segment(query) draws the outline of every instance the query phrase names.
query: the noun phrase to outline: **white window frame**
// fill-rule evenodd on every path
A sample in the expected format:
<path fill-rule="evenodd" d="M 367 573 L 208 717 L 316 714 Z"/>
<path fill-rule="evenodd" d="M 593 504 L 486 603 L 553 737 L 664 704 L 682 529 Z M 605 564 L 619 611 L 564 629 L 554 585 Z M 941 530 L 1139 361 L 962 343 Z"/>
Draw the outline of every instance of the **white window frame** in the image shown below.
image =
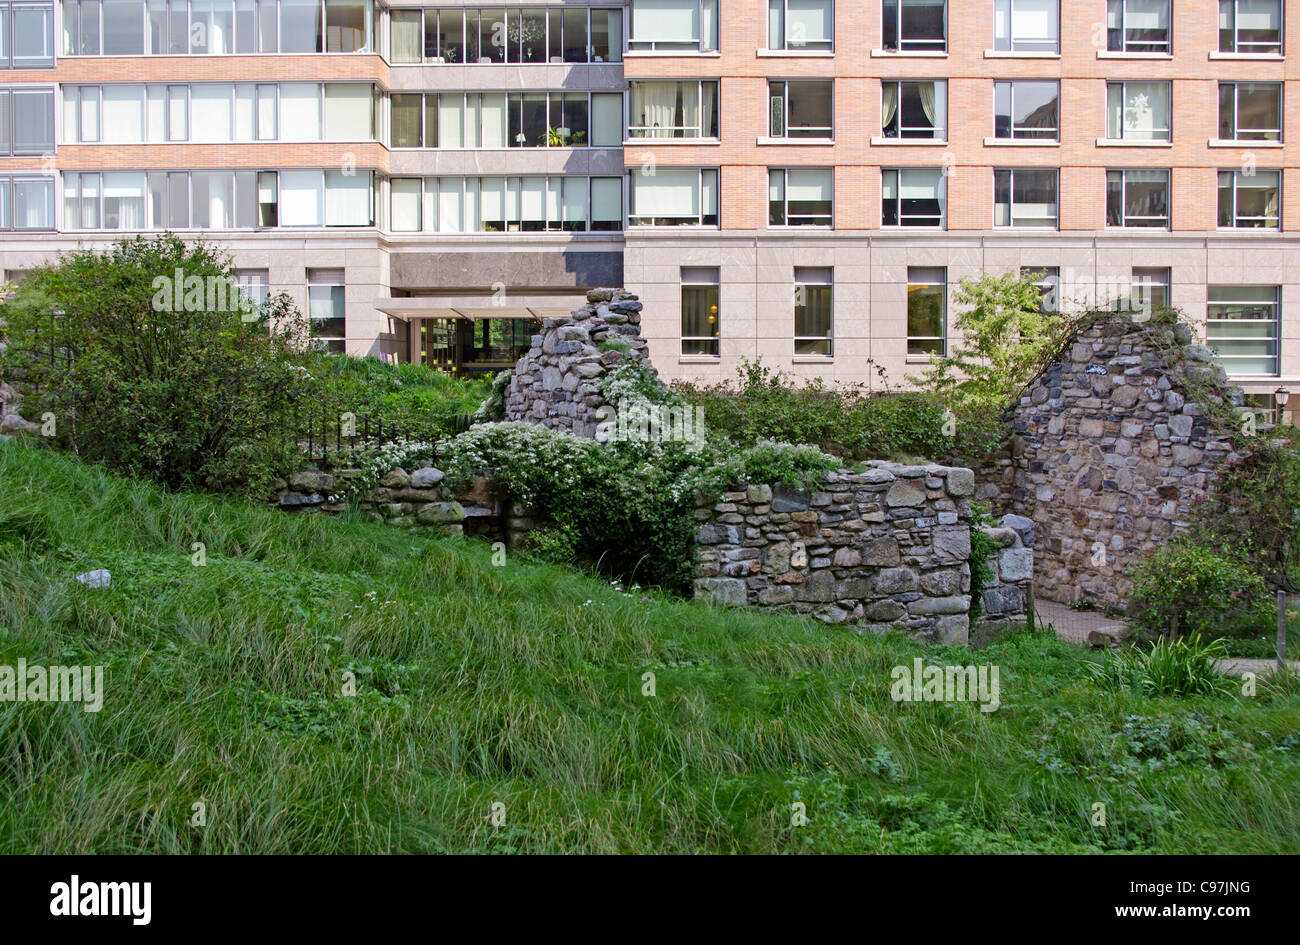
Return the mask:
<path fill-rule="evenodd" d="M 831 27 L 831 36 L 829 40 L 821 40 L 800 43 L 791 41 L 788 35 L 789 11 L 790 0 L 768 0 L 767 49 L 771 51 L 803 51 L 834 52 L 834 23 L 835 9 L 834 0 L 822 0 L 828 7 L 827 13 Z M 773 12 L 779 8 L 779 27 L 781 35 L 779 42 L 773 42 L 772 28 L 773 24 Z"/>
<path fill-rule="evenodd" d="M 1106 84 L 1106 140 L 1121 141 L 1150 142 L 1155 143 L 1172 141 L 1172 127 L 1174 106 L 1172 82 L 1168 80 L 1147 80 L 1108 80 Z M 1169 89 L 1168 99 L 1169 105 L 1165 128 L 1152 127 L 1151 132 L 1165 131 L 1164 137 L 1138 137 L 1129 135 L 1124 115 L 1127 111 L 1128 96 L 1126 91 L 1130 85 L 1153 85 L 1155 84 L 1166 85 Z M 1110 137 L 1111 128 L 1109 120 L 1111 109 L 1111 95 L 1114 88 L 1119 88 L 1121 111 L 1121 116 L 1118 130 L 1119 138 Z M 1058 117 L 1060 115 L 1058 99 Z"/>
<path fill-rule="evenodd" d="M 881 226 L 885 229 L 934 229 L 943 230 L 947 228 L 946 203 L 946 190 L 947 176 L 942 168 L 905 166 L 907 167 L 881 167 L 881 186 L 882 201 Z M 901 194 L 903 173 L 910 171 L 923 171 L 938 174 L 937 200 L 941 209 L 936 223 L 908 223 L 903 220 L 932 220 L 936 218 L 928 215 L 924 216 L 909 215 L 905 218 L 902 209 L 902 198 Z M 886 175 L 894 174 L 894 196 L 896 223 L 885 224 L 883 210 Z"/>
<path fill-rule="evenodd" d="M 997 167 L 993 169 L 995 175 L 993 208 L 995 229 L 1017 229 L 1036 230 L 1059 229 L 1060 205 L 1060 169 L 1056 167 L 1017 167 L 1013 168 Z M 1054 175 L 1056 183 L 1055 204 L 1057 213 L 1051 219 L 1051 225 L 1029 225 L 1016 223 L 1015 175 L 1020 172 L 1031 172 L 1036 173 L 1049 172 Z M 1008 223 L 1000 224 L 996 223 L 998 202 L 996 198 L 997 184 L 998 173 L 1010 173 L 1008 192 Z M 1037 218 L 1047 220 L 1047 217 Z"/>
<path fill-rule="evenodd" d="M 1232 88 L 1232 127 L 1233 137 L 1225 140 L 1247 142 L 1283 142 L 1283 125 L 1285 121 L 1285 83 L 1273 82 L 1246 82 L 1228 81 L 1219 83 L 1220 102 L 1219 107 L 1221 112 L 1221 99 L 1223 87 L 1228 86 Z M 1245 130 L 1266 135 L 1275 133 L 1276 137 L 1259 137 L 1241 138 L 1242 129 L 1239 124 L 1240 114 L 1240 94 L 1243 85 L 1265 85 L 1278 87 L 1278 126 L 1274 128 L 1254 128 Z M 1215 127 L 1221 127 L 1221 114 Z"/>
<path fill-rule="evenodd" d="M 680 226 L 695 226 L 714 229 L 720 227 L 720 190 L 721 177 L 720 170 L 715 167 L 694 167 L 699 176 L 698 189 L 700 204 L 694 222 L 685 222 L 673 224 L 657 224 L 653 222 L 654 218 L 640 217 L 633 215 L 636 181 L 641 176 L 654 177 L 653 173 L 644 175 L 640 169 L 633 168 L 628 171 L 628 183 L 624 205 L 626 209 L 626 228 L 645 227 L 668 228 Z M 705 206 L 706 194 L 705 175 L 712 175 L 713 184 L 712 191 L 715 200 L 719 205 L 712 208 L 712 213 L 708 213 L 709 207 Z M 638 219 L 649 219 L 650 222 L 640 223 Z M 706 222 L 710 216 L 715 218 L 713 222 Z"/>
<path fill-rule="evenodd" d="M 685 335 L 685 316 L 684 305 L 681 314 L 681 325 L 680 352 L 682 357 L 716 359 L 720 357 L 721 335 L 721 320 L 720 267 L 682 267 L 679 295 L 684 297 L 684 290 L 691 288 L 702 288 L 715 290 L 718 298 L 718 311 L 714 317 L 715 334 L 708 336 Z M 712 353 L 690 352 L 686 350 L 688 342 L 712 344 L 715 349 Z M 711 274 L 711 278 L 704 278 L 705 269 Z"/>
<path fill-rule="evenodd" d="M 628 14 L 624 18 L 627 48 L 629 52 L 647 52 L 676 55 L 716 53 L 720 46 L 721 33 L 720 14 L 720 0 L 691 0 L 695 5 L 695 23 L 697 35 L 693 40 L 650 40 L 638 39 L 633 34 L 637 18 L 636 5 L 647 0 L 631 0 L 626 9 Z M 709 35 L 705 35 L 705 10 L 711 10 L 712 28 Z"/>
<path fill-rule="evenodd" d="M 1059 54 L 1061 46 L 1060 35 L 1061 30 L 1060 1 L 1056 0 L 1055 7 L 1055 36 L 1031 37 L 1017 37 L 1014 31 L 1015 15 L 1017 6 L 1034 0 L 994 0 L 994 39 L 993 50 L 1010 54 L 1031 54 L 1054 55 Z M 1007 33 L 1004 37 L 997 35 L 999 18 L 1005 9 Z M 1044 48 L 1050 39 L 1052 48 Z"/>
<path fill-rule="evenodd" d="M 1215 351 L 1215 360 L 1222 365 L 1229 376 L 1244 377 L 1254 376 L 1269 377 L 1280 376 L 1281 359 L 1280 352 L 1280 331 L 1282 320 L 1280 286 L 1260 286 L 1244 284 L 1226 284 L 1222 285 L 1207 285 L 1207 307 L 1206 336 L 1207 342 L 1213 349 L 1215 341 L 1261 341 L 1265 337 L 1258 335 L 1234 336 L 1214 338 L 1211 333 L 1213 326 L 1221 325 L 1227 328 L 1244 324 L 1261 325 L 1271 325 L 1273 330 L 1271 337 L 1273 348 L 1274 371 L 1261 374 L 1245 374 L 1230 370 L 1229 365 L 1233 360 L 1254 359 L 1259 356 L 1234 354 L 1222 355 Z M 1272 306 L 1273 317 L 1269 319 L 1225 319 L 1213 317 L 1214 306 L 1235 305 L 1257 305 L 1268 304 Z M 1231 299 L 1209 300 L 1214 289 L 1229 290 L 1238 288 L 1274 288 L 1274 300 L 1270 303 L 1263 303 L 1256 299 Z"/>
<path fill-rule="evenodd" d="M 1251 48 L 1242 50 L 1242 41 L 1238 38 L 1240 32 L 1238 10 L 1239 0 L 1219 0 L 1219 43 L 1218 48 L 1221 53 L 1244 55 L 1283 55 L 1286 31 L 1286 12 L 1284 0 L 1277 0 L 1279 11 L 1278 41 L 1265 43 L 1253 42 L 1248 43 Z M 1223 49 L 1223 31 L 1222 20 L 1226 5 L 1231 5 L 1232 33 L 1232 50 Z"/>
<path fill-rule="evenodd" d="M 883 78 L 881 82 L 882 124 L 880 135 L 888 141 L 931 141 L 935 143 L 945 143 L 948 137 L 947 90 L 947 79 L 904 78 Z M 934 86 L 937 116 L 943 116 L 931 129 L 932 135 L 909 135 L 904 132 L 925 129 L 918 127 L 903 126 L 902 121 L 902 86 L 909 84 L 927 84 Z M 895 86 L 896 106 L 896 117 L 898 124 L 898 135 L 894 137 L 889 136 L 884 125 L 883 106 L 886 86 Z"/>
<path fill-rule="evenodd" d="M 1277 168 L 1255 169 L 1252 174 L 1247 174 L 1239 169 L 1219 169 L 1218 174 L 1218 182 L 1217 191 L 1221 197 L 1223 189 L 1222 185 L 1223 175 L 1228 174 L 1232 175 L 1232 213 L 1233 225 L 1226 227 L 1219 223 L 1218 228 L 1225 230 L 1250 229 L 1281 230 L 1283 192 L 1282 191 L 1284 174 Z M 1278 212 L 1276 220 L 1270 225 L 1268 217 L 1255 217 L 1243 218 L 1238 213 L 1238 192 L 1243 178 L 1249 179 L 1263 173 L 1272 174 L 1277 176 L 1277 200 Z M 1263 226 L 1242 226 L 1238 221 L 1243 219 L 1260 220 L 1265 221 Z"/>
<path fill-rule="evenodd" d="M 770 139 L 817 142 L 834 140 L 834 83 L 832 79 L 811 78 L 813 79 L 769 79 L 767 96 L 768 106 L 768 130 Z M 790 85 L 829 85 L 829 96 L 831 112 L 829 126 L 799 126 L 805 129 L 815 131 L 825 131 L 820 135 L 803 135 L 791 137 L 790 132 Z M 774 86 L 779 84 L 783 87 L 780 99 L 782 103 L 781 127 L 779 135 L 773 127 L 773 118 Z"/>
<path fill-rule="evenodd" d="M 793 336 L 794 356 L 798 358 L 833 359 L 835 352 L 834 334 L 835 320 L 835 280 L 833 267 L 794 267 L 794 327 L 796 332 Z M 798 310 L 801 292 L 810 287 L 825 287 L 829 289 L 828 331 L 825 335 L 811 336 L 797 334 L 798 320 Z M 826 350 L 822 352 L 812 351 L 799 352 L 799 342 L 825 344 Z"/>
<path fill-rule="evenodd" d="M 940 295 L 942 302 L 940 317 L 941 335 L 913 335 L 907 321 L 910 317 L 910 311 L 905 311 L 906 356 L 910 359 L 927 358 L 932 354 L 942 357 L 946 355 L 947 350 L 948 308 L 948 268 L 940 266 L 908 266 L 906 287 L 909 299 L 911 287 L 937 287 L 941 289 Z M 939 341 L 940 348 L 939 352 L 911 352 L 912 341 Z M 926 279 L 913 273 L 920 273 L 927 270 L 940 270 L 943 274 L 943 278 L 937 281 Z"/>
<path fill-rule="evenodd" d="M 641 141 L 676 140 L 718 140 L 717 136 L 703 136 L 704 101 L 703 87 L 706 83 L 712 86 L 714 123 L 720 124 L 719 106 L 720 102 L 720 81 L 716 79 L 647 79 L 645 80 L 632 80 L 626 100 L 627 116 L 627 139 Z M 695 85 L 697 93 L 696 114 L 701 117 L 697 126 L 650 126 L 633 124 L 636 86 L 649 84 Z M 666 127 L 673 131 L 681 130 L 689 132 L 693 128 L 697 133 L 693 135 L 687 134 L 679 136 L 659 136 L 644 134 L 649 131 L 662 130 Z"/>
<path fill-rule="evenodd" d="M 994 138 L 1001 141 L 1023 140 L 1028 141 L 1060 141 L 1061 94 L 1059 80 L 1026 78 L 1021 79 L 995 80 L 994 85 Z M 1017 133 L 1018 128 L 1022 131 L 1040 131 L 1048 129 L 1037 129 L 1015 125 L 1016 112 L 1015 99 L 1017 86 L 1027 84 L 1055 85 L 1056 91 L 1057 115 L 1057 125 L 1052 129 L 1053 135 L 1049 138 Z M 999 136 L 997 124 L 997 95 L 999 86 L 1007 86 L 1009 106 L 1009 136 Z"/>
<path fill-rule="evenodd" d="M 774 229 L 804 228 L 832 229 L 834 224 L 834 167 L 807 167 L 806 166 L 768 168 L 769 206 L 769 228 Z M 789 188 L 789 179 L 791 171 L 798 172 L 809 172 L 814 171 L 828 175 L 830 184 L 831 206 L 826 222 L 791 222 L 796 218 L 812 221 L 817 220 L 820 215 L 804 214 L 792 215 L 790 211 Z M 781 182 L 782 223 L 774 224 L 770 222 L 771 186 L 773 175 L 779 175 Z"/>
<path fill-rule="evenodd" d="M 1107 0 L 1107 51 L 1139 56 L 1159 56 L 1172 54 L 1173 13 L 1172 8 L 1172 0 L 1159 0 L 1165 5 L 1166 11 L 1165 18 L 1167 23 L 1165 39 L 1160 41 L 1144 40 L 1136 40 L 1130 43 L 1128 36 L 1128 5 L 1132 0 Z M 1112 29 L 1118 32 L 1118 46 L 1111 45 Z M 1109 27 L 1112 14 L 1117 12 L 1118 27 Z M 1163 48 L 1155 49 L 1130 49 L 1130 46 L 1158 46 Z"/>
<path fill-rule="evenodd" d="M 1106 168 L 1106 184 L 1107 202 L 1109 206 L 1110 184 L 1111 175 L 1120 174 L 1120 223 L 1111 225 L 1107 212 L 1107 229 L 1170 229 L 1171 201 L 1171 171 L 1166 168 Z M 1127 197 L 1127 188 L 1129 184 L 1129 174 L 1136 173 L 1160 172 L 1164 174 L 1166 213 L 1163 217 L 1129 216 L 1126 211 Z M 1159 221 L 1150 225 L 1130 222 L 1130 220 L 1151 221 Z"/>

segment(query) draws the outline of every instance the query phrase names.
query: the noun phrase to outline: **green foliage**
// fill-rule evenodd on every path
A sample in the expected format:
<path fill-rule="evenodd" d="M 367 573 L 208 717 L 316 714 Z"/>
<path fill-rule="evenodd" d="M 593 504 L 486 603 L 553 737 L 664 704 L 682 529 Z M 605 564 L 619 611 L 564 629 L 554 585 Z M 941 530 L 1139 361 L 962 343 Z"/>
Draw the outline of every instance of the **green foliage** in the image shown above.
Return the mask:
<path fill-rule="evenodd" d="M 345 516 L 294 516 L 210 494 L 176 494 L 13 441 L 0 447 L 0 512 L 16 541 L 0 540 L 0 661 L 104 665 L 105 708 L 0 703 L 0 853 L 376 854 L 450 852 L 608 853 L 1007 852 L 1295 853 L 1300 850 L 1300 690 L 1262 680 L 1255 698 L 1130 696 L 1092 684 L 1085 667 L 1096 655 L 1045 635 L 1014 634 L 980 651 L 977 659 L 1002 667 L 1002 710 L 988 714 L 969 704 L 891 702 L 889 672 L 916 659 L 966 664 L 972 652 L 802 619 L 623 593 L 603 580 L 511 555 L 501 568 L 484 542 L 437 538 Z M 101 565 L 114 573 L 110 589 L 88 590 L 71 577 Z M 790 825 L 794 789 L 810 810 L 807 826 Z M 508 827 L 493 828 L 485 817 L 495 801 L 508 806 Z M 211 815 L 203 831 L 185 825 L 200 798 Z M 207 567 L 189 563 L 193 541 L 207 544 Z M 657 674 L 657 696 L 642 695 L 646 671 Z M 1107 827 L 1091 823 L 1097 801 L 1106 804 Z M 356 677 L 356 696 L 344 696 L 345 671 Z"/>
<path fill-rule="evenodd" d="M 192 246 L 169 234 L 120 242 L 103 251 L 89 250 L 62 255 L 57 263 L 35 269 L 1 310 L 10 344 L 0 368 L 21 386 L 29 415 L 55 414 L 59 441 L 83 457 L 123 473 L 150 478 L 170 487 L 257 491 L 266 480 L 290 467 L 296 454 L 294 417 L 315 398 L 317 389 L 301 351 L 305 341 L 306 321 L 283 294 L 270 298 L 260 311 L 243 311 L 229 287 L 229 260 L 202 243 Z M 178 272 L 199 291 L 186 290 L 178 311 L 169 282 Z M 52 346 L 58 354 L 72 353 L 71 363 L 48 356 Z"/>
<path fill-rule="evenodd" d="M 1227 655 L 1222 640 L 1203 641 L 1198 633 L 1192 636 L 1174 640 L 1162 637 L 1148 649 L 1106 654 L 1102 663 L 1090 665 L 1089 670 L 1100 684 L 1113 691 L 1127 693 L 1135 698 L 1146 696 L 1201 696 L 1230 692 L 1233 687 L 1233 683 L 1216 669 L 1215 662 Z"/>
<path fill-rule="evenodd" d="M 1247 635 L 1266 631 L 1274 617 L 1274 601 L 1260 576 L 1246 564 L 1228 554 L 1209 549 L 1189 539 L 1180 539 L 1169 543 L 1135 567 L 1131 575 L 1134 587 L 1130 611 L 1137 626 L 1152 634 L 1202 635 L 1208 637 Z"/>
<path fill-rule="evenodd" d="M 960 308 L 952 325 L 962 342 L 945 356 L 931 356 L 931 366 L 918 381 L 962 411 L 1001 410 L 1012 402 L 1058 349 L 1068 324 L 1061 315 L 1042 311 L 1040 291 L 1034 283 L 1040 274 L 1011 272 L 1003 274 L 986 273 L 977 279 L 962 279 L 953 300 Z"/>
<path fill-rule="evenodd" d="M 752 445 L 764 440 L 809 444 L 846 459 L 872 459 L 921 456 L 935 458 L 945 455 L 954 447 L 954 440 L 944 432 L 950 417 L 941 398 L 922 392 L 896 393 L 870 389 L 866 384 L 827 384 L 819 378 L 804 380 L 763 365 L 745 360 L 738 370 L 738 381 L 709 385 L 678 381 L 673 389 L 691 403 L 702 405 L 707 428 L 741 445 Z M 964 426 L 955 422 L 954 426 L 959 432 Z"/>
<path fill-rule="evenodd" d="M 992 526 L 996 523 L 986 507 L 977 503 L 971 503 L 970 555 L 968 559 L 971 577 L 970 586 L 970 597 L 971 601 L 970 618 L 973 623 L 983 614 L 982 593 L 992 583 L 995 577 L 990 561 L 994 558 L 999 548 L 999 544 L 983 531 L 983 526 Z"/>
<path fill-rule="evenodd" d="M 1199 497 L 1194 507 L 1198 541 L 1220 548 L 1242 562 L 1272 586 L 1293 590 L 1300 589 L 1300 472 L 1300 448 L 1294 428 L 1286 428 L 1267 440 L 1260 436 L 1238 439 L 1238 455 L 1217 470 L 1213 492 Z"/>
<path fill-rule="evenodd" d="M 471 417 L 496 390 L 497 381 L 481 377 L 456 377 L 416 363 L 389 363 L 373 357 L 359 358 L 340 354 L 319 353 L 312 355 L 311 372 L 321 383 L 320 402 L 331 416 L 349 411 L 359 419 L 368 413 L 372 420 L 410 430 L 412 437 L 421 435 L 433 439 L 453 435 L 469 427 Z"/>
<path fill-rule="evenodd" d="M 513 377 L 513 370 L 502 370 L 493 376 L 487 397 L 482 402 L 473 415 L 473 422 L 477 423 L 502 421 L 505 416 L 505 401 L 508 388 Z"/>
<path fill-rule="evenodd" d="M 709 441 L 612 441 L 606 445 L 526 422 L 481 424 L 439 445 L 432 454 L 453 487 L 467 485 L 485 469 L 493 470 L 493 482 L 508 497 L 574 539 L 576 560 L 597 564 L 614 574 L 639 579 L 676 591 L 685 589 L 693 575 L 696 493 L 715 495 L 727 486 L 739 482 L 808 483 L 839 463 L 816 449 L 765 442 L 745 451 Z M 624 398 L 645 393 L 640 374 L 623 373 Z"/>

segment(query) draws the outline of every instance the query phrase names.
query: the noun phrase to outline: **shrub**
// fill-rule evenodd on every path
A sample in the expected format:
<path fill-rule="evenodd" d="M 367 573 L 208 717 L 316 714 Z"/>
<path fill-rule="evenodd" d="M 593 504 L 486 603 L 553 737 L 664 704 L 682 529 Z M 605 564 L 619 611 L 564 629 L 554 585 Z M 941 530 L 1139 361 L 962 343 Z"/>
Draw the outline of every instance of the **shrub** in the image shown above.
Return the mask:
<path fill-rule="evenodd" d="M 495 391 L 494 382 L 485 377 L 457 377 L 414 363 L 388 363 L 372 357 L 359 358 L 340 354 L 319 353 L 312 356 L 311 369 L 323 385 L 319 403 L 329 417 L 349 412 L 360 418 L 368 413 L 372 419 L 433 439 L 453 435 L 469 427 L 474 414 Z"/>
<path fill-rule="evenodd" d="M 1062 339 L 1068 322 L 1058 314 L 1044 311 L 1035 273 L 984 274 L 977 279 L 962 279 L 953 300 L 965 309 L 958 311 L 953 325 L 962 343 L 945 356 L 931 356 L 931 368 L 917 381 L 953 402 L 960 410 L 1003 409 L 1015 398 L 1054 354 Z"/>
<path fill-rule="evenodd" d="M 1186 540 L 1170 542 L 1135 568 L 1132 574 L 1134 589 L 1130 610 L 1137 625 L 1151 634 L 1200 635 L 1211 637 L 1266 632 L 1274 613 L 1272 599 L 1261 577 L 1241 561 Z"/>
<path fill-rule="evenodd" d="M 259 312 L 245 312 L 227 291 L 231 274 L 227 259 L 201 243 L 191 247 L 171 234 L 120 242 L 107 250 L 74 252 L 32 272 L 2 311 L 11 344 L 3 355 L 3 370 L 23 383 L 26 409 L 36 414 L 54 413 L 60 440 L 82 457 L 123 473 L 151 478 L 171 488 L 254 489 L 293 464 L 295 415 L 312 401 L 318 389 L 304 359 L 305 321 L 286 295 L 273 296 Z M 167 283 L 182 272 L 187 290 L 179 307 Z M 72 359 L 50 358 L 51 349 Z"/>
<path fill-rule="evenodd" d="M 1209 695 L 1229 691 L 1234 684 L 1216 669 L 1215 662 L 1227 655 L 1222 639 L 1204 643 L 1200 633 L 1191 637 L 1175 640 L 1161 638 L 1147 651 L 1136 650 L 1105 655 L 1103 663 L 1088 664 L 1089 673 L 1104 687 L 1113 691 L 1130 693 L 1135 696 L 1151 696 L 1155 695 L 1186 696 Z"/>
<path fill-rule="evenodd" d="M 740 445 L 753 445 L 764 440 L 806 444 L 847 459 L 864 459 L 921 456 L 938 459 L 954 447 L 954 438 L 945 432 L 951 419 L 942 400 L 928 393 L 871 390 L 866 384 L 840 384 L 829 386 L 819 378 L 805 380 L 765 366 L 760 361 L 744 361 L 738 371 L 738 381 L 707 385 L 676 381 L 672 389 L 687 401 L 703 406 L 705 423 L 710 430 Z"/>

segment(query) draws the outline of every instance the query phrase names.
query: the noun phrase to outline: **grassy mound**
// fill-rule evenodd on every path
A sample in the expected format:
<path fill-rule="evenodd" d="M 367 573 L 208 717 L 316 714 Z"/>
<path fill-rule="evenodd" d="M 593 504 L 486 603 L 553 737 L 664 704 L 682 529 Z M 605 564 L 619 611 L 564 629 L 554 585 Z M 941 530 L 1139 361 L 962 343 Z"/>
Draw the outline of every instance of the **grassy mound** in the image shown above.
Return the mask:
<path fill-rule="evenodd" d="M 432 538 L 357 520 L 290 516 L 233 500 L 165 493 L 150 485 L 112 478 L 64 456 L 11 443 L 0 445 L 0 663 L 105 665 L 106 700 L 97 714 L 72 704 L 0 702 L 0 852 L 198 852 L 299 853 L 480 851 L 677 852 L 1035 852 L 1039 851 L 1294 852 L 1300 849 L 1300 702 L 1293 688 L 1262 686 L 1257 696 L 1145 697 L 1103 690 L 1085 669 L 1092 656 L 1048 637 L 1023 634 L 979 652 L 928 647 L 901 637 L 863 638 L 849 629 L 657 599 L 513 557 L 495 567 L 488 546 Z M 992 663 L 1001 669 L 1001 709 L 983 714 L 974 703 L 894 703 L 889 671 L 918 657 L 930 663 Z M 111 589 L 90 589 L 72 577 L 101 566 L 112 571 Z M 190 825 L 195 803 L 205 804 L 206 827 Z M 806 804 L 808 824 L 792 826 L 795 803 Z M 656 695 L 642 695 L 651 672 Z"/>

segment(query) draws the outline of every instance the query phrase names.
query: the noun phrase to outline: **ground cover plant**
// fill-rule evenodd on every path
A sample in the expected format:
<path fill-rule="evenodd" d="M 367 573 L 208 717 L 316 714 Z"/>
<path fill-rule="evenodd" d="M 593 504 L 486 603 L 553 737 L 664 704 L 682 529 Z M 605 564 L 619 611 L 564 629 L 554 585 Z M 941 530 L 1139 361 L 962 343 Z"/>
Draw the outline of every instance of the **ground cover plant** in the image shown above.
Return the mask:
<path fill-rule="evenodd" d="M 1088 666 L 1111 659 L 1039 634 L 1015 633 L 982 651 L 930 646 L 899 636 L 863 636 L 849 628 L 675 600 L 511 556 L 498 567 L 487 545 L 366 523 L 357 516 L 290 516 L 241 500 L 163 490 L 15 440 L 0 446 L 0 660 L 106 666 L 103 711 L 91 714 L 72 704 L 0 702 L 0 850 L 7 852 L 228 852 L 255 853 L 424 852 L 1298 852 L 1300 842 L 1300 698 L 1293 683 L 1179 696 L 1112 688 L 1093 678 Z M 889 673 L 919 658 L 928 665 L 990 663 L 1001 668 L 1001 708 L 985 714 L 973 702 L 892 702 Z M 90 589 L 73 576 L 98 567 L 111 569 L 111 587 Z M 807 825 L 791 824 L 795 803 L 806 804 Z M 207 826 L 192 826 L 194 804 L 202 802 Z"/>

